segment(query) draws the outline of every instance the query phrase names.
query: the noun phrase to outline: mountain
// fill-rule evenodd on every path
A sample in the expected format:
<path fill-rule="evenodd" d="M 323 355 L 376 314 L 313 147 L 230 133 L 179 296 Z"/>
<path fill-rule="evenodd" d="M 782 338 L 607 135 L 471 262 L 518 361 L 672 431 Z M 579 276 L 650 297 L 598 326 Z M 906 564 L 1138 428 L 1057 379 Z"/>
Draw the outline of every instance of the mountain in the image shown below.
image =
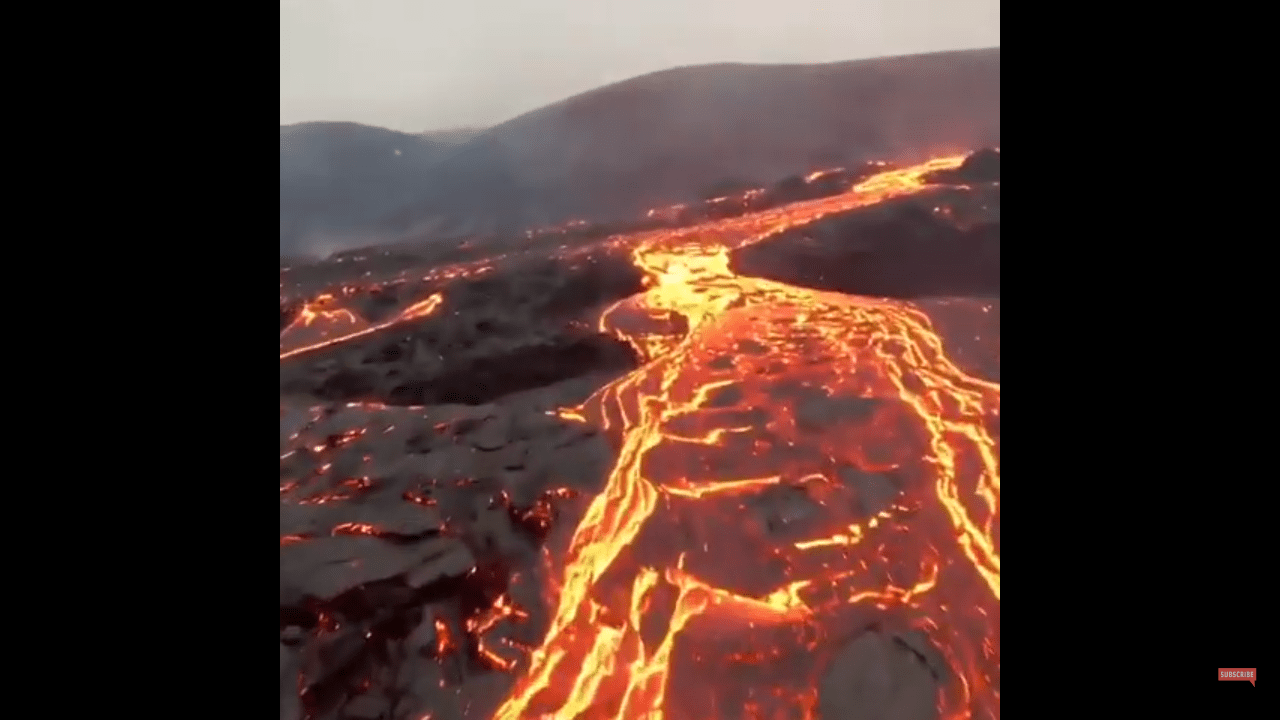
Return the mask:
<path fill-rule="evenodd" d="M 432 130 L 424 131 L 421 136 L 433 142 L 448 146 L 456 146 L 464 144 L 485 131 L 480 128 L 450 128 L 452 129 Z"/>
<path fill-rule="evenodd" d="M 994 48 L 810 65 L 721 64 L 685 67 L 653 73 L 593 90 L 534 111 L 490 129 L 453 151 L 432 170 L 435 180 L 423 184 L 424 194 L 380 220 L 379 230 L 390 235 L 425 226 L 436 232 L 485 232 L 574 219 L 596 219 L 628 215 L 658 204 L 699 197 L 707 188 L 730 180 L 767 182 L 791 173 L 871 159 L 912 161 L 937 152 L 999 144 L 1000 48 Z"/>
<path fill-rule="evenodd" d="M 598 220 L 632 218 L 651 207 L 702 198 L 723 188 L 770 184 L 787 175 L 868 160 L 914 161 L 941 152 L 999 145 L 999 48 L 807 65 L 714 64 L 665 70 L 609 85 L 560 101 L 488 129 L 409 134 L 351 123 L 311 123 L 281 127 L 281 252 L 291 254 L 318 253 L 391 241 L 511 231 L 574 219 Z"/>
<path fill-rule="evenodd" d="M 325 243 L 341 247 L 344 234 L 363 237 L 376 218 L 421 196 L 435 164 L 478 132 L 471 129 L 411 134 L 347 122 L 319 122 L 280 126 L 280 151 L 281 253 L 303 251 Z"/>

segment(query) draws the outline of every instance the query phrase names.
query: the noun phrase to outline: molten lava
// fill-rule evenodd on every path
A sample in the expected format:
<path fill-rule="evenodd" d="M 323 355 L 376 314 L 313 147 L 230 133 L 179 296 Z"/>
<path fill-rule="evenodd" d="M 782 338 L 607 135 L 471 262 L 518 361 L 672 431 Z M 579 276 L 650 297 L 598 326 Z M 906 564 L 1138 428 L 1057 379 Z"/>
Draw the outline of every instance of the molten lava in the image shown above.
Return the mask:
<path fill-rule="evenodd" d="M 367 328 L 368 323 L 352 311 L 342 306 L 339 300 L 332 293 L 324 293 L 303 305 L 292 322 L 281 331 L 281 344 L 300 345 L 310 344 L 334 336 L 350 336 Z"/>
<path fill-rule="evenodd" d="M 730 664 L 790 656 L 769 687 L 749 689 L 743 701 L 753 717 L 813 717 L 820 664 L 808 649 L 831 644 L 878 623 L 924 630 L 945 656 L 953 674 L 937 699 L 943 718 L 999 717 L 999 452 L 998 443 L 999 385 L 969 377 L 949 360 L 927 318 L 904 303 L 850 297 L 735 275 L 729 268 L 729 251 L 818 216 L 918 191 L 924 174 L 961 163 L 959 156 L 875 176 L 844 195 L 714 226 L 656 233 L 639 241 L 633 258 L 651 279 L 650 291 L 612 306 L 601 318 L 601 329 L 618 334 L 642 352 L 648 362 L 561 416 L 583 418 L 615 432 L 622 448 L 605 490 L 592 502 L 572 539 L 552 626 L 496 718 L 688 718 L 707 712 L 707 684 L 681 684 L 672 670 L 679 660 L 699 667 L 695 677 L 721 677 Z M 751 496 L 782 485 L 799 490 L 820 512 L 803 537 L 779 539 L 748 517 Z M 839 476 L 840 468 L 894 475 L 900 489 L 890 508 L 866 519 L 856 515 L 857 498 Z M 829 417 L 822 427 L 801 429 L 802 392 L 819 390 L 827 397 L 863 400 L 866 417 Z M 637 315 L 683 315 L 689 328 L 684 337 L 629 335 L 625 318 Z M 725 634 L 791 648 L 716 655 Z"/>
<path fill-rule="evenodd" d="M 848 296 L 738 275 L 730 269 L 730 252 L 819 217 L 919 192 L 926 174 L 960 165 L 960 156 L 874 175 L 844 194 L 683 229 L 648 232 L 622 238 L 647 278 L 646 292 L 611 305 L 599 318 L 599 328 L 631 344 L 645 361 L 639 368 L 600 389 L 580 406 L 555 412 L 562 420 L 593 423 L 610 433 L 619 448 L 615 468 L 578 525 L 555 586 L 556 610 L 542 644 L 515 665 L 482 646 L 493 667 L 519 672 L 517 684 L 493 716 L 499 720 L 651 720 L 702 717 L 815 718 L 818 678 L 835 648 L 871 627 L 925 632 L 950 667 L 936 699 L 942 718 L 999 718 L 999 384 L 968 376 L 949 358 L 928 317 L 907 302 Z M 280 354 L 283 359 L 428 316 L 443 302 L 439 292 L 384 323 Z M 490 614 L 470 621 L 476 633 L 522 612 L 503 596 Z M 875 508 L 871 482 L 891 483 L 891 500 Z M 681 332 L 655 332 L 654 319 L 682 319 Z M 441 626 L 440 653 L 453 641 Z M 355 524 L 340 532 L 373 532 Z"/>
<path fill-rule="evenodd" d="M 339 345 L 398 325 L 427 317 L 436 311 L 443 300 L 442 293 L 437 293 L 406 308 L 391 320 L 350 332 L 339 332 L 335 337 L 332 330 L 324 336 L 324 340 L 282 351 L 280 355 L 282 361 L 296 356 Z"/>

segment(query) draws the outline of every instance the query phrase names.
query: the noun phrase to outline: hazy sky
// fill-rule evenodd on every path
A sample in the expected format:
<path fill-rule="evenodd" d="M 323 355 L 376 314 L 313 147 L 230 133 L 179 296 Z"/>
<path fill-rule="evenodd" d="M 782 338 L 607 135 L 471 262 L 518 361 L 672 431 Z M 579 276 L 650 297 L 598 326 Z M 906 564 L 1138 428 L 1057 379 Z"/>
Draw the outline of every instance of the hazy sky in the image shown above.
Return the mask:
<path fill-rule="evenodd" d="M 999 0 L 451 0 L 281 0 L 281 124 L 321 120 L 347 120 L 405 131 L 492 125 L 541 106 L 599 86 L 664 68 L 711 62 L 820 62 L 999 45 Z"/>

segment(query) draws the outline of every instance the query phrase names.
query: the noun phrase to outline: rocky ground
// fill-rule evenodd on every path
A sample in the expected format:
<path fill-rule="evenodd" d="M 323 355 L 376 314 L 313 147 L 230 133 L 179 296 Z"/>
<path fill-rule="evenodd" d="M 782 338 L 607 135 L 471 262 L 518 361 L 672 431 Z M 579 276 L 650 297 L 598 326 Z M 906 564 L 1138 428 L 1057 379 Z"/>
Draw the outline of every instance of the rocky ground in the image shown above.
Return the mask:
<path fill-rule="evenodd" d="M 608 444 L 588 427 L 562 424 L 539 409 L 549 405 L 546 393 L 533 393 L 496 405 L 439 405 L 424 409 L 341 406 L 316 420 L 307 406 L 282 407 L 282 446 L 293 449 L 282 465 L 282 483 L 281 538 L 282 718 L 296 716 L 298 703 L 320 717 L 337 710 L 347 718 L 436 717 L 480 717 L 491 709 L 508 677 L 501 669 L 519 657 L 520 647 L 536 645 L 545 626 L 547 580 L 555 569 L 551 549 L 563 546 L 570 524 L 555 522 L 563 513 L 574 514 L 583 497 L 597 489 L 611 462 Z"/>
<path fill-rule="evenodd" d="M 398 252 L 299 267 L 281 275 L 281 718 L 370 720 L 490 718 L 548 628 L 570 538 L 587 505 L 602 488 L 618 456 L 617 434 L 558 413 L 645 361 L 636 348 L 598 329 L 599 315 L 614 302 L 643 293 L 646 284 L 623 241 L 589 238 L 487 252 L 470 249 L 445 258 Z M 932 318 L 955 360 L 973 374 L 999 382 L 999 153 L 978 159 L 936 180 L 947 185 L 911 198 L 827 217 L 734 253 L 737 272 L 838 292 L 908 298 Z M 955 681 L 939 651 L 921 632 L 879 622 L 828 646 L 824 679 L 815 691 L 820 718 L 934 718 L 939 687 Z M 371 330 L 348 342 L 298 351 L 336 332 L 334 322 L 300 326 L 308 301 L 325 292 L 344 313 L 345 330 Z M 784 500 L 752 507 L 764 525 L 786 525 L 789 511 Z M 378 327 L 438 292 L 443 299 L 419 320 Z M 655 331 L 679 336 L 685 329 L 680 317 L 654 319 Z M 743 717 L 736 711 L 714 710 L 718 717 Z"/>
<path fill-rule="evenodd" d="M 612 236 L 688 226 L 705 221 L 736 217 L 801 201 L 827 197 L 846 192 L 856 183 L 891 166 L 883 162 L 868 162 L 808 174 L 790 176 L 766 187 L 755 188 L 689 203 L 651 209 L 642 216 L 610 222 L 573 222 L 558 226 L 533 229 L 517 235 L 474 235 L 443 243 L 438 237 L 406 238 L 394 244 L 353 249 L 335 253 L 322 261 L 301 257 L 281 259 L 282 290 L 295 294 L 350 280 L 383 281 L 406 277 L 412 271 L 426 272 L 463 263 L 486 263 L 498 258 L 529 256 L 540 258 L 599 242 Z"/>

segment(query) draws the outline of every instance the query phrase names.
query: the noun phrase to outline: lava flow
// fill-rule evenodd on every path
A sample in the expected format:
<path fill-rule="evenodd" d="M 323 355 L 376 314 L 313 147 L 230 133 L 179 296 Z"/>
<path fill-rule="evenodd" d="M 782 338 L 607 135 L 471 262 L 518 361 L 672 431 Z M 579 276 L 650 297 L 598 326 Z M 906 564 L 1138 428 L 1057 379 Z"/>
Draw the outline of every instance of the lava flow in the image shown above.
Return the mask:
<path fill-rule="evenodd" d="M 591 503 L 570 544 L 552 625 L 495 717 L 502 720 L 618 718 L 625 720 L 704 717 L 809 718 L 817 716 L 817 681 L 833 649 L 871 627 L 923 631 L 946 661 L 937 702 L 942 718 L 999 718 L 999 384 L 970 377 L 949 360 L 927 317 L 906 303 L 827 293 L 734 274 L 729 265 L 731 251 L 822 215 L 917 192 L 926 173 L 960 164 L 957 156 L 877 175 L 845 194 L 721 224 L 647 234 L 634 249 L 634 260 L 650 279 L 649 291 L 608 308 L 600 327 L 630 342 L 646 360 L 637 370 L 602 388 L 581 406 L 561 412 L 607 428 L 621 446 L 606 487 Z M 680 337 L 628 333 L 629 318 L 684 316 L 688 330 Z M 765 518 L 762 499 L 794 495 L 793 511 Z M 882 506 L 874 506 L 874 484 L 892 488 Z"/>
<path fill-rule="evenodd" d="M 319 326 L 321 340 L 279 353 L 282 360 L 345 343 L 397 325 L 428 317 L 435 312 L 443 300 L 443 293 L 436 293 L 406 308 L 390 320 L 370 326 L 348 310 L 342 309 L 325 311 L 321 314 L 312 309 L 311 305 L 304 306 L 303 311 L 282 337 L 291 329 L 298 326 L 311 327 L 319 317 L 329 322 Z M 328 303 L 332 302 L 332 295 L 322 295 L 321 299 Z"/>

